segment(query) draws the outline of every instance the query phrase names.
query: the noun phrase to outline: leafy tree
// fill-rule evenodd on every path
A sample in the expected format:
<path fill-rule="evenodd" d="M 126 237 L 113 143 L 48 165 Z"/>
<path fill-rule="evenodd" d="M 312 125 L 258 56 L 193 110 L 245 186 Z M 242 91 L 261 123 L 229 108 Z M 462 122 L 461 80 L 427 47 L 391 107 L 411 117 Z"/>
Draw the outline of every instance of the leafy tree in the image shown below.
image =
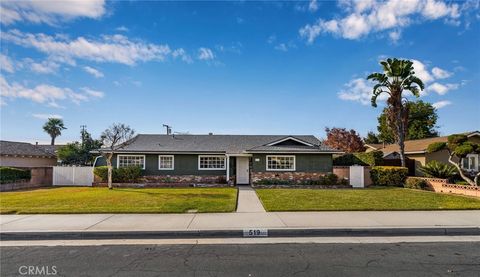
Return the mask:
<path fill-rule="evenodd" d="M 468 154 L 480 153 L 480 144 L 476 144 L 469 141 L 467 136 L 462 134 L 456 134 L 448 136 L 448 142 L 438 142 L 430 144 L 427 149 L 427 152 L 431 153 L 443 150 L 447 150 L 449 154 L 449 161 L 457 170 L 462 178 L 470 185 L 475 186 L 478 184 L 478 179 L 480 175 L 480 171 L 475 175 L 474 180 L 468 177 L 465 171 L 461 167 L 462 159 L 466 158 Z"/>
<path fill-rule="evenodd" d="M 333 148 L 341 150 L 347 153 L 360 152 L 366 151 L 361 137 L 357 133 L 354 129 L 348 130 L 344 128 L 337 128 L 324 128 L 327 135 L 327 139 L 323 142 L 327 145 Z"/>
<path fill-rule="evenodd" d="M 51 136 L 51 145 L 54 145 L 56 137 L 60 136 L 62 131 L 63 130 L 67 129 L 64 125 L 64 123 L 62 119 L 56 118 L 48 118 L 48 121 L 44 124 L 43 129 L 43 130 Z"/>
<path fill-rule="evenodd" d="M 434 137 L 438 137 L 437 127 L 436 125 L 438 117 L 436 109 L 429 103 L 420 100 L 415 102 L 407 102 L 409 114 L 408 117 L 408 126 L 405 140 L 410 140 Z M 378 125 L 377 129 L 379 133 L 379 139 L 387 143 L 395 143 L 395 134 L 388 122 L 388 108 L 385 108 L 382 113 L 378 118 Z"/>
<path fill-rule="evenodd" d="M 364 139 L 364 143 L 369 144 L 379 144 L 380 142 L 379 135 L 371 131 L 369 131 Z"/>
<path fill-rule="evenodd" d="M 115 150 L 120 149 L 128 145 L 133 142 L 132 138 L 133 138 L 135 131 L 128 126 L 122 123 L 115 123 L 104 131 L 101 136 L 104 147 L 100 149 L 100 153 L 106 160 L 108 171 L 108 185 L 109 189 L 112 189 L 112 163 L 111 161 Z"/>
<path fill-rule="evenodd" d="M 102 146 L 101 140 L 92 139 L 91 135 L 84 129 L 82 129 L 81 133 L 82 143 L 78 142 L 70 143 L 58 149 L 57 153 L 58 157 L 62 162 L 63 164 L 78 165 L 91 165 L 94 160 L 94 156 L 90 151 L 98 149 Z"/>
<path fill-rule="evenodd" d="M 408 130 L 409 110 L 408 99 L 404 98 L 403 91 L 410 91 L 414 96 L 419 97 L 420 91 L 424 89 L 424 84 L 415 74 L 412 61 L 395 59 L 389 59 L 380 62 L 383 68 L 383 73 L 372 73 L 366 79 L 376 82 L 373 88 L 373 95 L 371 101 L 372 107 L 377 107 L 377 98 L 383 94 L 388 94 L 386 120 L 391 129 L 394 130 L 394 134 L 395 140 L 398 144 L 400 149 L 400 156 L 402 168 L 406 166 L 405 159 L 405 146 L 404 144 Z"/>

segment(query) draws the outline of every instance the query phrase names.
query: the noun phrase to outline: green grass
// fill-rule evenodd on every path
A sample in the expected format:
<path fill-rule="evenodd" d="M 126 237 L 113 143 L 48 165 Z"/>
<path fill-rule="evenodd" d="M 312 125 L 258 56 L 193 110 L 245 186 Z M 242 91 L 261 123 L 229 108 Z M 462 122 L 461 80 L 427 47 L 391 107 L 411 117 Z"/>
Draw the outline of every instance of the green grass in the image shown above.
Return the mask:
<path fill-rule="evenodd" d="M 257 189 L 256 191 L 267 211 L 363 211 L 376 210 L 380 211 L 385 210 L 439 210 L 462 209 L 480 209 L 480 199 L 461 196 L 443 194 L 426 191 L 398 188 L 369 188 L 365 189 Z"/>
<path fill-rule="evenodd" d="M 117 189 L 109 190 L 105 188 L 76 188 L 55 188 L 16 192 L 1 192 L 0 197 L 0 213 L 34 214 L 39 213 L 183 213 L 189 210 L 196 210 L 200 212 L 233 212 L 236 207 L 237 190 L 233 188 L 189 188 L 135 189 Z"/>

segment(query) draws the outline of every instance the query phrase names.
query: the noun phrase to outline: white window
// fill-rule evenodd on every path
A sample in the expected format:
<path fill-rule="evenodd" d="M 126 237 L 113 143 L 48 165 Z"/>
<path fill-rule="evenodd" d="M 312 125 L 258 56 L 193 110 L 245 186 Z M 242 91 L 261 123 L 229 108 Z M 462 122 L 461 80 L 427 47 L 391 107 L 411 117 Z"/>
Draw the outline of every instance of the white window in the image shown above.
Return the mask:
<path fill-rule="evenodd" d="M 291 155 L 287 156 L 267 156 L 266 166 L 266 170 L 271 171 L 295 171 L 296 166 L 295 163 L 295 156 Z"/>
<path fill-rule="evenodd" d="M 118 155 L 117 160 L 117 166 L 118 168 L 123 167 L 134 166 L 138 166 L 143 169 L 145 169 L 145 155 Z"/>
<path fill-rule="evenodd" d="M 159 170 L 174 170 L 174 156 L 172 155 L 159 155 Z"/>
<path fill-rule="evenodd" d="M 479 155 L 475 154 L 468 154 L 466 158 L 463 158 L 462 163 L 462 168 L 466 170 L 470 170 L 477 171 L 478 169 Z"/>
<path fill-rule="evenodd" d="M 199 170 L 222 170 L 226 169 L 225 164 L 225 156 L 214 156 L 200 155 L 199 158 L 198 162 L 198 166 Z"/>

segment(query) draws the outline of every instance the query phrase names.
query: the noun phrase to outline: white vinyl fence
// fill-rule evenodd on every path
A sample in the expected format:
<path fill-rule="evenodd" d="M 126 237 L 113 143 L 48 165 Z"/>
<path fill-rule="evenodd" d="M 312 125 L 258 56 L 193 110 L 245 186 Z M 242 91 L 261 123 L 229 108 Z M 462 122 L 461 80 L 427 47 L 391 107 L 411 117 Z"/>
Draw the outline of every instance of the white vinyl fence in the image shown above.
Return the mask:
<path fill-rule="evenodd" d="M 93 173 L 93 167 L 76 167 L 54 166 L 53 169 L 53 186 L 92 186 L 94 178 Z"/>

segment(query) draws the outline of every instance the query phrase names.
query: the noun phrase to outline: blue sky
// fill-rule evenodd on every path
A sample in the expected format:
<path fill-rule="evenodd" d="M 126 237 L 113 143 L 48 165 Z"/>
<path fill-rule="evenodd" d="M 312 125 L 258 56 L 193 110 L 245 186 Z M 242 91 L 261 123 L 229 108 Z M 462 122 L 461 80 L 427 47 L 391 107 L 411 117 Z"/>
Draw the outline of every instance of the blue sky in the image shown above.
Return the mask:
<path fill-rule="evenodd" d="M 447 2 L 432 0 L 389 1 L 291 2 L 143 2 L 129 1 L 115 2 L 91 1 L 56 2 L 2 1 L 1 6 L 1 139 L 35 142 L 48 142 L 49 138 L 41 128 L 47 117 L 62 117 L 68 128 L 57 141 L 62 142 L 78 140 L 80 125 L 84 125 L 95 136 L 114 122 L 127 123 L 139 133 L 163 133 L 162 123 L 170 124 L 176 132 L 231 134 L 313 134 L 323 138 L 325 126 L 352 128 L 364 135 L 377 127 L 376 119 L 382 108 L 372 108 L 369 103 L 371 84 L 364 79 L 370 72 L 379 71 L 379 60 L 389 57 L 413 58 L 417 74 L 428 86 L 420 98 L 438 106 L 440 134 L 480 129 L 479 109 L 480 97 L 480 14 L 479 1 Z"/>

